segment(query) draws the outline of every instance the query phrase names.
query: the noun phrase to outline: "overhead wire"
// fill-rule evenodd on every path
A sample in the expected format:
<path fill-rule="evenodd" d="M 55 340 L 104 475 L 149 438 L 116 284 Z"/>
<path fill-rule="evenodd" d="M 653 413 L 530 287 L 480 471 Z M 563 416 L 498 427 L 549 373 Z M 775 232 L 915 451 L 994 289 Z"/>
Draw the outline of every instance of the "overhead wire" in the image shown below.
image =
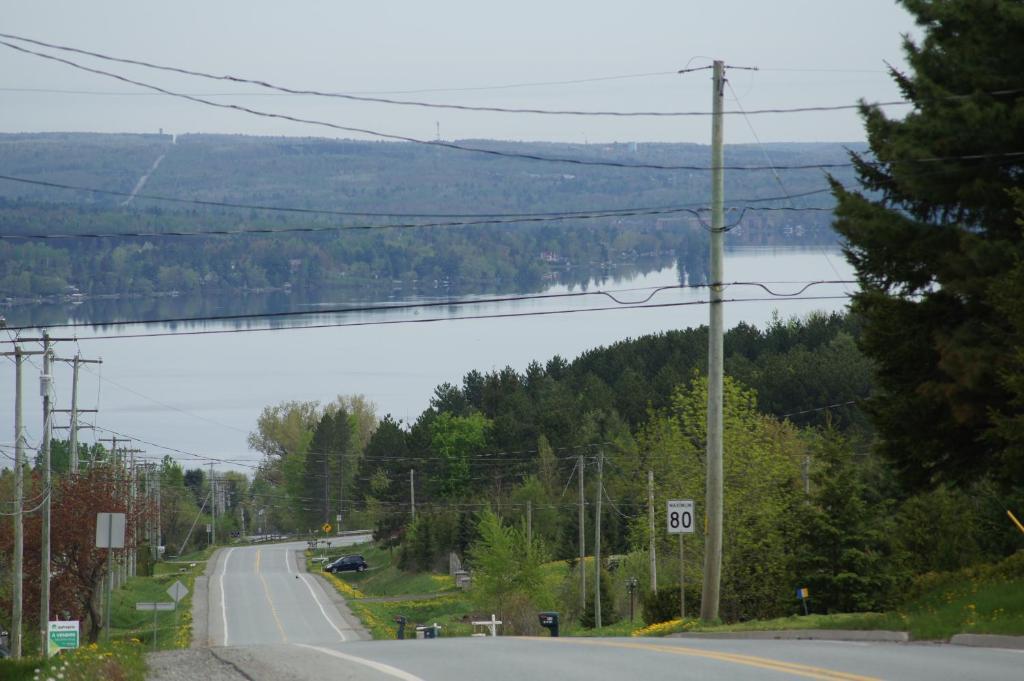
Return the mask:
<path fill-rule="evenodd" d="M 524 114 L 619 117 L 706 117 L 714 114 L 709 111 L 606 111 L 560 110 L 514 107 L 480 106 L 392 99 L 348 93 L 294 88 L 276 84 L 264 80 L 247 78 L 228 74 L 219 75 L 187 68 L 158 64 L 142 60 L 114 56 L 107 54 L 0 32 L 0 37 L 52 49 L 96 58 L 101 60 L 140 67 L 210 80 L 255 86 L 288 95 L 302 95 L 390 105 L 482 112 Z M 748 113 L 790 113 L 808 111 L 834 111 L 860 108 L 861 104 L 845 104 L 845 105 L 756 110 Z M 874 106 L 908 105 L 913 103 L 905 100 L 874 103 Z M 674 72 L 663 72 L 649 75 L 676 74 L 711 68 L 703 66 L 691 69 L 687 68 Z M 741 111 L 724 111 L 725 114 L 737 114 Z"/>
<path fill-rule="evenodd" d="M 766 161 L 772 169 L 772 175 L 782 192 L 786 195 L 791 207 L 795 207 L 795 203 L 789 195 L 789 192 L 781 177 L 775 169 L 772 161 L 753 124 L 748 115 L 744 113 L 743 118 L 747 125 Z M 828 265 L 837 278 L 842 278 L 837 267 L 836 267 L 828 253 L 824 248 L 820 248 L 820 251 L 824 257 Z M 743 106 L 738 95 L 727 78 L 725 82 L 735 101 L 741 112 L 743 111 Z M 849 290 L 844 283 L 844 289 Z"/>
<path fill-rule="evenodd" d="M 618 305 L 634 307 L 650 301 L 658 294 L 666 291 L 710 288 L 710 283 L 695 284 L 678 284 L 639 288 L 530 294 L 481 298 L 477 297 L 406 303 L 352 307 L 336 307 L 313 310 L 296 310 L 266 313 L 246 313 L 230 315 L 225 314 L 183 317 L 169 317 L 122 320 L 56 323 L 45 325 L 49 329 L 90 327 L 95 329 L 117 326 L 189 323 L 286 318 L 378 312 L 389 312 L 423 308 L 449 307 L 572 298 L 606 297 Z M 798 296 L 815 286 L 854 283 L 850 280 L 831 280 L 793 281 L 775 283 L 801 285 L 796 291 L 783 293 L 770 287 L 773 282 L 737 281 L 722 283 L 724 288 L 749 286 L 760 288 L 772 296 L 782 298 Z M 647 291 L 646 297 L 631 301 L 619 298 L 616 294 L 628 293 Z M 40 327 L 31 325 L 10 326 L 10 330 L 23 331 Z M 133 390 L 113 383 L 131 392 Z M 157 402 L 161 406 L 173 408 Z M 76 338 L 79 343 L 83 338 Z"/>
<path fill-rule="evenodd" d="M 492 156 L 551 163 L 560 163 L 583 166 L 661 170 L 713 171 L 718 168 L 707 166 L 657 164 L 651 163 L 632 163 L 551 156 L 518 152 L 511 152 L 490 148 L 472 146 L 439 140 L 429 140 L 353 126 L 349 126 L 295 116 L 258 110 L 236 104 L 228 104 L 173 91 L 111 72 L 86 66 L 67 59 L 29 49 L 1 40 L 0 45 L 28 54 L 67 65 L 79 70 L 111 78 L 168 95 L 220 109 L 233 110 L 264 118 L 270 118 L 381 138 Z M 815 170 L 853 167 L 851 162 L 800 164 L 777 166 L 776 170 Z M 761 166 L 727 165 L 721 169 L 740 171 L 751 171 L 768 170 Z"/>
<path fill-rule="evenodd" d="M 0 240 L 64 240 L 89 238 L 178 237 L 200 237 L 247 234 L 269 234 L 329 232 L 333 231 L 477 226 L 499 224 L 513 224 L 630 217 L 686 213 L 697 219 L 707 228 L 700 213 L 710 210 L 697 203 L 672 206 L 650 207 L 636 207 L 579 211 L 527 213 L 459 214 L 370 213 L 222 202 L 137 194 L 135 198 L 195 205 L 264 211 L 320 215 L 392 217 L 465 217 L 482 218 L 477 220 L 426 223 L 422 222 L 357 225 L 302 226 L 257 228 L 249 227 L 185 231 L 179 230 L 133 232 L 17 233 L 0 234 Z M 0 174 L 1 180 L 59 189 L 124 196 L 130 193 L 32 179 Z M 728 211 L 742 210 L 737 225 L 749 211 L 763 211 L 782 210 L 818 212 L 833 210 L 828 207 L 765 207 L 752 206 L 729 206 Z M 779 197 L 764 197 L 749 199 L 735 199 L 730 203 L 754 203 L 793 198 L 787 195 Z M 831 192 L 831 187 L 799 193 L 798 198 Z"/>

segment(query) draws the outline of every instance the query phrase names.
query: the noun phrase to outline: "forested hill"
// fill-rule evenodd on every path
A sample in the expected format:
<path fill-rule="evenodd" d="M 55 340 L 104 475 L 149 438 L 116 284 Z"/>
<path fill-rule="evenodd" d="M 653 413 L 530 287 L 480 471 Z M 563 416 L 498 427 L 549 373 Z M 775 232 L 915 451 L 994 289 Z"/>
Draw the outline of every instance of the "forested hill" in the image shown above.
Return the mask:
<path fill-rule="evenodd" d="M 411 219 L 400 214 L 532 213 L 707 205 L 710 174 L 700 170 L 675 171 L 547 163 L 403 143 L 210 135 L 52 134 L 0 134 L 0 174 L 13 178 L 106 190 L 110 195 L 0 179 L 0 232 L 5 234 L 165 232 L 263 228 L 365 226 L 399 223 L 458 222 L 461 218 Z M 593 264 L 658 256 L 679 257 L 692 278 L 701 278 L 706 231 L 691 215 L 674 213 L 465 227 L 332 231 L 271 236 L 180 238 L 112 238 L 33 242 L 7 241 L 0 245 L 0 296 L 60 295 L 73 286 L 85 294 L 321 287 L 359 279 L 485 281 L 500 285 L 536 286 L 554 269 L 571 270 Z M 708 166 L 708 147 L 691 144 L 602 144 L 578 145 L 477 140 L 460 143 L 507 152 L 635 164 Z M 729 236 L 733 243 L 820 243 L 831 239 L 830 214 L 763 211 L 747 213 Z M 822 169 L 781 170 L 782 186 L 770 172 L 728 171 L 727 195 L 738 207 L 750 200 L 801 194 L 826 187 Z M 843 144 L 771 144 L 765 149 L 776 166 L 845 163 L 848 159 Z M 380 217 L 321 215 L 212 207 L 128 197 L 146 175 L 140 194 L 238 204 L 384 214 Z M 766 165 L 764 150 L 740 144 L 726 149 L 728 165 Z M 759 203 L 763 207 L 830 206 L 832 197 L 828 193 Z M 848 183 L 850 171 L 837 167 L 835 177 Z"/>

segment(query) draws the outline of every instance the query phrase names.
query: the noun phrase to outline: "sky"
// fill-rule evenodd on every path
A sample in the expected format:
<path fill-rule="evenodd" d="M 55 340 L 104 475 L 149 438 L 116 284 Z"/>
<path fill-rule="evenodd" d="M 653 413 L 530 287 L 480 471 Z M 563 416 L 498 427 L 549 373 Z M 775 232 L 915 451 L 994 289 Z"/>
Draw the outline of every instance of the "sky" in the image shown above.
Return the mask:
<path fill-rule="evenodd" d="M 893 0 L 717 0 L 634 0 L 630 2 L 526 0 L 512 3 L 448 0 L 363 3 L 322 0 L 286 3 L 275 0 L 179 0 L 173 3 L 115 0 L 99 2 L 1 0 L 3 32 L 122 57 L 272 82 L 290 87 L 353 93 L 377 93 L 422 101 L 488 106 L 631 111 L 707 111 L 710 107 L 710 71 L 676 74 L 680 68 L 705 66 L 715 57 L 734 67 L 759 67 L 759 71 L 729 69 L 726 110 L 849 104 L 857 100 L 884 101 L 901 98 L 886 72 L 886 64 L 903 65 L 902 35 L 917 33 L 911 17 Z M 403 107 L 300 96 L 271 95 L 252 86 L 221 83 L 64 54 L 72 60 L 176 91 L 196 94 L 217 93 L 215 101 L 417 138 L 539 140 L 581 143 L 604 141 L 708 142 L 710 125 L 708 118 L 624 118 L 498 114 Z M 262 118 L 176 99 L 0 46 L 0 132 L 61 131 L 211 133 L 369 138 L 316 126 Z M 855 111 L 729 117 L 725 130 L 727 143 L 799 141 L 860 141 L 865 135 Z M 24 90 L 76 90 L 76 94 Z"/>

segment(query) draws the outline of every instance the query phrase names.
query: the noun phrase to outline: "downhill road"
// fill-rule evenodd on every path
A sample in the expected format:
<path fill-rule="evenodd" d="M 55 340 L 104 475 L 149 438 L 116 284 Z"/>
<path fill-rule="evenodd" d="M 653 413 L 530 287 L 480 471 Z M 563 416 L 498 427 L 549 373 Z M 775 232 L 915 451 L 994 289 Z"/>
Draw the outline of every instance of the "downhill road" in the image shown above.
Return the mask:
<path fill-rule="evenodd" d="M 208 637 L 224 678 L 243 678 L 253 681 L 395 681 L 508 681 L 539 678 L 572 681 L 691 680 L 817 679 L 839 681 L 970 679 L 974 681 L 998 681 L 1023 678 L 1024 651 L 974 648 L 949 645 L 777 640 L 515 638 L 458 638 L 396 642 L 361 640 L 360 627 L 339 612 L 316 578 L 304 572 L 299 561 L 304 543 L 222 549 L 209 578 Z"/>
<path fill-rule="evenodd" d="M 212 646 L 239 646 L 293 643 L 333 643 L 358 640 L 358 622 L 355 627 L 341 615 L 319 582 L 305 571 L 301 558 L 306 542 L 289 543 L 224 549 L 218 552 L 216 566 L 209 583 L 208 635 Z M 334 546 L 347 545 L 366 540 L 365 536 L 333 540 Z"/>

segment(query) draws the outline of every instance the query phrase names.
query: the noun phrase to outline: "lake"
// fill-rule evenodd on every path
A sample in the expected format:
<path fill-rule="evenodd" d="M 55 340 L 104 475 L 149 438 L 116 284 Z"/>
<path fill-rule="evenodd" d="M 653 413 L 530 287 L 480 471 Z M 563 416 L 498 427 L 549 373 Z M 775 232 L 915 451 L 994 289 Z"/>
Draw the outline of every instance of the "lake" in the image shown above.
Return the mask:
<path fill-rule="evenodd" d="M 187 466 L 203 463 L 185 453 L 256 463 L 262 455 L 247 448 L 246 437 L 264 406 L 290 400 L 330 401 L 340 394 L 363 394 L 377 405 L 377 412 L 412 422 L 427 405 L 435 387 L 444 382 L 458 383 L 472 368 L 484 372 L 510 365 L 521 372 L 532 359 L 544 363 L 556 353 L 570 360 L 586 350 L 632 337 L 707 323 L 708 305 L 638 308 L 618 305 L 603 295 L 581 297 L 553 298 L 338 314 L 318 312 L 277 324 L 351 325 L 300 329 L 272 329 L 263 321 L 210 322 L 169 325 L 124 325 L 101 331 L 78 329 L 79 341 L 56 344 L 58 357 L 72 357 L 79 347 L 84 358 L 103 358 L 103 366 L 84 365 L 79 378 L 79 407 L 100 412 L 82 415 L 82 421 L 138 438 L 135 445 L 155 459 L 169 453 Z M 780 282 L 770 285 L 777 292 L 792 293 L 801 287 L 790 282 L 853 279 L 852 270 L 836 249 L 731 249 L 725 257 L 725 281 Z M 836 311 L 848 305 L 845 299 L 792 300 L 771 297 L 759 287 L 730 286 L 725 299 L 754 299 L 725 305 L 726 328 L 743 321 L 763 327 L 776 313 L 782 317 L 803 316 L 815 310 Z M 678 274 L 674 266 L 645 274 L 612 272 L 582 288 L 554 284 L 544 293 L 614 292 L 620 300 L 637 301 L 649 295 L 653 287 L 678 285 Z M 32 447 L 40 443 L 41 413 L 35 366 L 27 365 L 24 394 L 27 435 Z M 0 396 L 0 444 L 13 443 L 13 362 L 3 363 Z M 694 303 L 707 299 L 706 289 L 675 289 L 657 293 L 647 304 Z M 70 408 L 71 367 L 58 363 L 54 373 L 57 410 Z M 853 292 L 854 285 L 831 284 L 812 287 L 802 296 L 833 297 Z M 369 301 L 339 299 L 310 302 L 309 309 L 367 305 Z M 192 333 L 243 329 L 257 331 L 130 338 L 112 336 L 188 331 Z M 111 437 L 109 431 L 82 431 L 82 441 Z M 429 297 L 410 300 L 388 298 L 383 304 L 431 302 Z M 459 320 L 455 317 L 509 315 L 501 318 Z M 68 414 L 56 414 L 55 425 L 67 425 Z M 71 336 L 67 329 L 53 329 L 53 336 Z M 551 313 L 570 310 L 574 313 L 515 316 L 530 313 Z"/>

